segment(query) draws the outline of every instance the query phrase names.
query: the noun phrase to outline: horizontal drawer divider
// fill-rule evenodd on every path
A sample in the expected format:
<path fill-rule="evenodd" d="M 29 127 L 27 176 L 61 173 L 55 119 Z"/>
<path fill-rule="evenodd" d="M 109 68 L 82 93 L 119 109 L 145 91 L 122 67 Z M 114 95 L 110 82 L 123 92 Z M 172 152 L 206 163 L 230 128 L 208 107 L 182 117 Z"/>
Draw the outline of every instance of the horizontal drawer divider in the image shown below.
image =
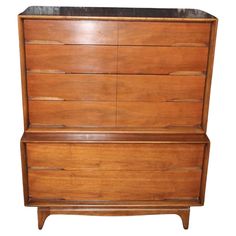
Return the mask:
<path fill-rule="evenodd" d="M 114 102 L 117 100 L 106 100 L 90 99 L 69 99 L 54 97 L 29 97 L 29 100 L 32 101 L 51 101 L 49 102 L 58 101 L 75 102 L 110 102 L 108 103 L 112 102 Z"/>
<path fill-rule="evenodd" d="M 165 44 L 147 44 L 149 45 L 143 44 L 95 44 L 87 43 L 89 44 L 83 43 L 65 43 L 58 41 L 52 41 L 36 40 L 32 40 L 30 41 L 25 41 L 25 44 L 36 45 L 63 45 L 68 46 L 72 45 L 77 46 L 75 45 L 82 46 L 80 45 L 89 46 L 102 46 L 121 47 L 140 47 L 138 46 L 147 47 L 207 47 L 210 45 L 203 43 L 183 43 Z"/>
<path fill-rule="evenodd" d="M 199 128 L 202 126 L 199 124 L 195 124 L 197 125 L 171 125 L 156 127 L 151 126 L 149 127 L 138 127 L 140 126 L 135 127 L 119 126 L 112 126 L 102 127 L 105 128 L 123 128 L 127 130 L 129 130 L 141 128 L 144 130 L 147 129 L 152 129 L 154 131 L 156 129 L 158 130 L 160 128 L 181 128 L 186 127 L 184 128 L 191 127 Z M 78 127 L 85 128 L 100 128 L 96 126 L 71 126 L 60 124 L 55 125 L 53 124 L 44 124 L 36 123 L 32 123 L 31 122 L 30 127 L 60 127 L 67 128 L 65 127 L 72 128 L 80 128 Z"/>
<path fill-rule="evenodd" d="M 81 75 L 85 74 L 92 75 L 96 75 L 96 74 L 100 75 L 104 74 L 105 75 L 142 75 L 148 75 L 171 76 L 175 77 L 176 76 L 206 76 L 206 72 L 196 71 L 179 71 L 168 73 L 155 73 L 150 74 L 144 73 L 103 73 L 105 72 L 99 73 L 92 72 L 86 73 L 68 72 L 56 70 L 27 70 L 27 73 L 38 74 L 70 74 L 77 75 L 75 74 Z"/>
<path fill-rule="evenodd" d="M 79 102 L 115 102 L 116 100 L 105 100 L 87 99 L 67 99 L 55 97 L 29 97 L 29 100 L 34 101 L 51 101 L 49 102 L 58 101 L 76 102 L 78 101 Z M 131 102 L 135 103 L 138 102 L 156 103 L 154 102 L 163 103 L 172 103 L 170 102 L 176 103 L 183 102 L 196 103 L 200 103 L 204 101 L 201 99 L 171 99 L 169 100 L 118 100 L 116 101 L 120 103 Z"/>
<path fill-rule="evenodd" d="M 124 172 L 128 171 L 132 171 L 137 172 L 135 171 L 142 172 L 150 171 L 149 169 L 121 169 L 123 168 L 117 169 L 99 169 L 99 166 L 95 167 L 85 167 L 69 168 L 51 167 L 42 167 L 30 166 L 27 168 L 31 171 L 75 171 L 88 170 L 100 172 L 109 171 L 115 171 L 119 172 L 124 171 Z M 200 166 L 199 167 L 195 167 L 169 168 L 165 168 L 157 170 L 153 169 L 151 171 L 156 172 L 180 172 L 197 171 L 201 171 L 202 169 Z"/>

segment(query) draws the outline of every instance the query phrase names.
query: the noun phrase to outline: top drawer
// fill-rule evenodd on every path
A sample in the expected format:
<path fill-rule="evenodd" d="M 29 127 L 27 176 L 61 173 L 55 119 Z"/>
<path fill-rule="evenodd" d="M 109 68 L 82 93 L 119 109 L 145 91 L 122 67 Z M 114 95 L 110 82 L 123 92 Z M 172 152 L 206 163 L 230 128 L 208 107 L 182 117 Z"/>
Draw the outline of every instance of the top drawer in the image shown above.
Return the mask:
<path fill-rule="evenodd" d="M 182 46 L 208 46 L 210 31 L 210 23 L 170 22 L 131 22 L 113 21 L 79 20 L 24 20 L 24 31 L 26 43 L 37 44 L 88 44 L 121 45 L 149 45 Z"/>
<path fill-rule="evenodd" d="M 209 42 L 210 30 L 210 23 L 194 23 L 186 22 L 188 23 L 178 22 L 119 22 L 119 30 L 118 45 L 150 45 L 173 46 L 208 46 Z"/>
<path fill-rule="evenodd" d="M 101 44 L 112 45 L 117 44 L 117 23 L 113 21 L 105 21 L 75 20 L 24 20 L 24 28 L 25 40 L 27 43 L 54 44 Z"/>

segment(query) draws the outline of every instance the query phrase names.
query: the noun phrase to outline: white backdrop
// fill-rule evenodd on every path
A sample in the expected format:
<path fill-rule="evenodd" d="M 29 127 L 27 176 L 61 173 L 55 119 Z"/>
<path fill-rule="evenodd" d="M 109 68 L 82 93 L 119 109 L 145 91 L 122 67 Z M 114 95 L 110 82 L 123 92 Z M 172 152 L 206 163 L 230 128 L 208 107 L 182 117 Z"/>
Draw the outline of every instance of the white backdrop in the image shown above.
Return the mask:
<path fill-rule="evenodd" d="M 0 25 L 0 66 L 1 71 L 0 86 L 0 164 L 0 203 L 0 235 L 23 235 L 27 236 L 42 235 L 98 235 L 107 236 L 134 235 L 138 236 L 145 235 L 197 235 L 207 235 L 217 233 L 221 235 L 236 235 L 235 220 L 236 200 L 236 146 L 235 142 L 236 124 L 236 79 L 235 72 L 236 62 L 235 58 L 236 52 L 235 8 L 232 0 L 217 1 L 213 0 L 180 0 L 176 1 L 166 0 L 162 1 L 136 0 L 110 0 L 94 1 L 90 0 L 72 1 L 39 0 L 35 1 L 8 1 L 1 2 Z M 74 6 L 100 6 L 115 7 L 198 8 L 208 12 L 219 18 L 219 22 L 211 96 L 208 130 L 208 135 L 211 140 L 211 147 L 206 194 L 205 207 L 191 208 L 190 223 L 189 231 L 184 231 L 179 217 L 174 215 L 152 216 L 117 217 L 67 216 L 50 216 L 47 220 L 42 231 L 37 230 L 36 208 L 27 208 L 23 206 L 23 198 L 19 142 L 23 131 L 23 121 L 21 101 L 21 91 L 18 40 L 17 15 L 29 5 Z"/>

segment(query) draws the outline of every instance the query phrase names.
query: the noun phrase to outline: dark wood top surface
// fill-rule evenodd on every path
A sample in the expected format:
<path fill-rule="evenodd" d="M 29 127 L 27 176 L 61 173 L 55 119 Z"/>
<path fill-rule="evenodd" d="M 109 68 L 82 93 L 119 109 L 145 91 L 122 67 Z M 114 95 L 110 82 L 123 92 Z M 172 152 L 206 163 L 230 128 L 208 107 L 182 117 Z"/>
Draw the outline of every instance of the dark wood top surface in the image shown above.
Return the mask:
<path fill-rule="evenodd" d="M 206 12 L 196 9 L 170 9 L 148 8 L 120 8 L 98 7 L 63 7 L 41 6 L 30 6 L 23 12 L 19 15 L 33 15 L 38 16 L 36 15 L 45 16 L 67 16 L 102 17 L 135 17 L 168 18 L 193 18 L 214 19 L 215 17 Z"/>

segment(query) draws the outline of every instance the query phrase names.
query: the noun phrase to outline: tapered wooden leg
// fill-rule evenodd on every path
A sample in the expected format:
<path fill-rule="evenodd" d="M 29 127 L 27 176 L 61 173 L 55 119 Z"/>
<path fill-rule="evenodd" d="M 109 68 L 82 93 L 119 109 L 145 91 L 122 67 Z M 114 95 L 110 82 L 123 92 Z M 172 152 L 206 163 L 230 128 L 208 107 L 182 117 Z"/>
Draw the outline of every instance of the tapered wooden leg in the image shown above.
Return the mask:
<path fill-rule="evenodd" d="M 183 225 L 184 229 L 188 229 L 189 223 L 190 208 L 189 207 L 177 208 L 170 208 L 166 207 L 158 208 L 143 208 L 138 207 L 134 208 L 129 208 L 115 207 L 115 206 L 110 209 L 106 207 L 102 206 L 103 207 L 92 208 L 94 207 L 86 207 L 88 208 L 80 207 L 38 207 L 38 229 L 42 229 L 45 221 L 48 216 L 52 214 L 63 214 L 84 215 L 88 215 L 111 216 L 118 216 L 139 215 L 162 214 L 177 214 L 181 218 Z"/>
<path fill-rule="evenodd" d="M 38 208 L 38 228 L 41 230 L 43 227 L 44 223 L 46 219 L 50 214 L 50 210 L 49 208 L 39 207 Z"/>
<path fill-rule="evenodd" d="M 190 208 L 185 208 L 187 209 L 180 209 L 177 214 L 179 215 L 181 219 L 183 224 L 183 228 L 186 229 L 188 229 L 189 225 L 189 224 Z"/>

